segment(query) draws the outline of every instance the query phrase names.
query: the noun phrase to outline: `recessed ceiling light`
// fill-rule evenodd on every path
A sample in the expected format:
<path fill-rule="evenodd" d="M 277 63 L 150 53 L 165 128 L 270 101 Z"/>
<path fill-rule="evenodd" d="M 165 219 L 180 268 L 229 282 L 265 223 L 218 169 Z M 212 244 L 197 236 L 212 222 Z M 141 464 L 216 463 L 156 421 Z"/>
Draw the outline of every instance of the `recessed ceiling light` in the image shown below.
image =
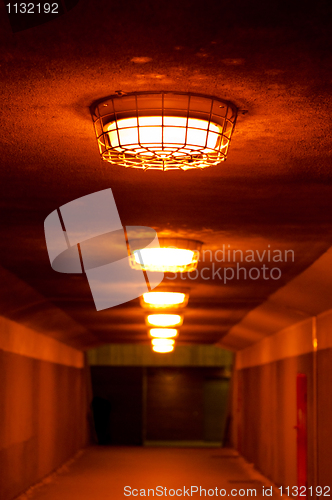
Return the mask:
<path fill-rule="evenodd" d="M 178 334 L 178 330 L 173 328 L 150 328 L 149 333 L 150 337 L 157 338 L 173 338 L 177 336 Z"/>
<path fill-rule="evenodd" d="M 174 350 L 174 346 L 175 342 L 173 339 L 157 338 L 151 340 L 151 342 L 153 351 L 162 353 L 165 352 L 170 352 Z"/>
<path fill-rule="evenodd" d="M 130 266 L 139 270 L 143 268 L 149 271 L 167 272 L 171 272 L 175 273 L 180 272 L 190 272 L 196 269 L 198 262 L 202 243 L 194 240 L 186 240 L 178 238 L 158 238 L 159 242 L 160 248 L 144 248 L 135 250 L 130 257 Z"/>
<path fill-rule="evenodd" d="M 167 327 L 180 326 L 182 323 L 182 318 L 180 315 L 176 314 L 149 314 L 147 317 L 147 323 L 150 325 L 158 327 Z"/>
<path fill-rule="evenodd" d="M 234 129 L 237 113 L 237 109 L 234 104 L 216 97 L 199 94 L 163 91 L 159 92 L 123 93 L 100 101 L 93 107 L 92 114 L 101 157 L 105 161 L 132 168 L 167 170 L 177 169 L 186 170 L 196 168 L 200 169 L 221 163 L 226 159 L 230 140 Z"/>

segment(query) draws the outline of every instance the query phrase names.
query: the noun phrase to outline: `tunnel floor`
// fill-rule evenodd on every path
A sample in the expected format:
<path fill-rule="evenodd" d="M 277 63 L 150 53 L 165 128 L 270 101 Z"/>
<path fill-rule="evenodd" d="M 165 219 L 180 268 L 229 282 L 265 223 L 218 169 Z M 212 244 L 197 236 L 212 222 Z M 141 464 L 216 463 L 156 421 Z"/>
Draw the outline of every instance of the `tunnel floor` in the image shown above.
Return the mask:
<path fill-rule="evenodd" d="M 262 497 L 263 488 L 271 488 L 271 483 L 258 472 L 232 449 L 210 448 L 199 449 L 186 448 L 118 447 L 94 446 L 81 451 L 76 457 L 43 481 L 18 498 L 33 500 L 114 500 L 129 498 L 159 498 L 174 497 L 209 498 L 226 496 L 247 498 L 255 495 L 247 490 L 256 490 L 256 498 Z M 273 490 L 273 497 L 280 496 L 279 490 Z"/>

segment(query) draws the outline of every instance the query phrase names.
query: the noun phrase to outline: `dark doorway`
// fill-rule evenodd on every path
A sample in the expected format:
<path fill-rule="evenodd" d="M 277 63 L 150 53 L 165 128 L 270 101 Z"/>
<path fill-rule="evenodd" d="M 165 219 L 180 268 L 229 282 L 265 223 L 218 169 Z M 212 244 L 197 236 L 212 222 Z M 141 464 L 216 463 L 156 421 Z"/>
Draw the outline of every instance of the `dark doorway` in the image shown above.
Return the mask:
<path fill-rule="evenodd" d="M 204 440 L 208 442 L 224 442 L 225 429 L 227 414 L 228 402 L 229 380 L 224 378 L 209 378 L 204 380 L 203 394 L 204 400 Z"/>
<path fill-rule="evenodd" d="M 93 405 L 96 432 L 99 444 L 130 445 L 142 445 L 142 368 L 138 367 L 124 367 L 92 366 L 91 371 L 92 387 L 94 396 Z"/>
<path fill-rule="evenodd" d="M 209 445 L 221 446 L 224 440 L 225 424 L 227 413 L 229 379 L 223 376 L 223 370 L 218 368 L 188 367 L 125 367 L 91 366 L 91 373 L 94 399 L 93 404 L 96 432 L 99 444 L 132 445 L 186 445 L 190 446 Z"/>
<path fill-rule="evenodd" d="M 203 424 L 204 420 L 203 411 L 204 410 L 202 394 L 203 388 L 203 380 L 201 376 L 200 369 L 190 368 L 149 368 L 147 371 L 147 391 L 146 414 L 146 441 L 203 441 Z"/>

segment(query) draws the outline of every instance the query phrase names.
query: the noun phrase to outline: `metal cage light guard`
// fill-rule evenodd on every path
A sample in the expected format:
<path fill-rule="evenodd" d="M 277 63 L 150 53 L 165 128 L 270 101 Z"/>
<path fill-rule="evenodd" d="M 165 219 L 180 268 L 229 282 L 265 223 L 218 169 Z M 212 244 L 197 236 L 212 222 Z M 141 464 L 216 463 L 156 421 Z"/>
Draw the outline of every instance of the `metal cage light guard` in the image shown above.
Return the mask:
<path fill-rule="evenodd" d="M 160 92 L 136 92 L 112 96 L 95 104 L 91 110 L 100 153 L 103 160 L 126 167 L 143 169 L 174 170 L 202 169 L 225 161 L 237 116 L 237 109 L 234 104 L 216 97 L 193 93 L 162 91 Z"/>

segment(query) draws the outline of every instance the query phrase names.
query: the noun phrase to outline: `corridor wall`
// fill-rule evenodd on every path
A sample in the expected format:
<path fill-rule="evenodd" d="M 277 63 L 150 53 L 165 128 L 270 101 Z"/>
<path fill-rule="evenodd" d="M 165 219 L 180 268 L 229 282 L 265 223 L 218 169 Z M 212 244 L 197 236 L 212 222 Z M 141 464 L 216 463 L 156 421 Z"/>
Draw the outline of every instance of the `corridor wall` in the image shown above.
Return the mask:
<path fill-rule="evenodd" d="M 332 414 L 332 309 L 319 315 L 315 318 L 309 318 L 265 338 L 249 347 L 237 352 L 236 357 L 234 380 L 232 440 L 238 450 L 264 474 L 279 486 L 297 486 L 297 418 L 296 385 L 297 374 L 304 374 L 307 378 L 307 485 L 332 486 L 331 463 L 332 434 L 331 430 Z"/>
<path fill-rule="evenodd" d="M 85 366 L 83 353 L 42 334 L 0 316 L 0 494 L 0 499 L 11 500 L 60 466 L 80 449 L 86 445 L 89 438 L 87 383 L 87 373 Z"/>

